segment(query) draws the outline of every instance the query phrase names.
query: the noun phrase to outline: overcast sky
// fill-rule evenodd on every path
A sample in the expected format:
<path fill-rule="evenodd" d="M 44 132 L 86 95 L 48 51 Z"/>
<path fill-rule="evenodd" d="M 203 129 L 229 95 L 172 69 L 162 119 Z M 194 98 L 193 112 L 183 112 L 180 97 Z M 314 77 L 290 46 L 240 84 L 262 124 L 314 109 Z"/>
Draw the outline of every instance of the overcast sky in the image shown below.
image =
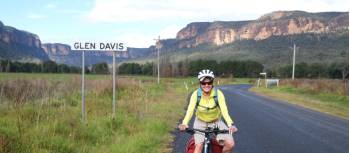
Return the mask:
<path fill-rule="evenodd" d="M 117 0 L 15 0 L 3 1 L 0 7 L 0 19 L 4 24 L 37 34 L 41 39 L 43 43 L 62 43 L 71 44 L 76 41 L 117 42 L 124 42 L 130 47 L 148 47 L 156 42 L 153 39 L 158 37 L 159 34 L 161 38 L 174 38 L 179 30 L 191 22 L 218 21 L 235 21 L 256 19 L 264 14 L 280 10 L 300 10 L 310 12 L 341 11 L 349 11 L 349 4 L 348 0 L 214 0 L 126 0 L 123 1 Z"/>

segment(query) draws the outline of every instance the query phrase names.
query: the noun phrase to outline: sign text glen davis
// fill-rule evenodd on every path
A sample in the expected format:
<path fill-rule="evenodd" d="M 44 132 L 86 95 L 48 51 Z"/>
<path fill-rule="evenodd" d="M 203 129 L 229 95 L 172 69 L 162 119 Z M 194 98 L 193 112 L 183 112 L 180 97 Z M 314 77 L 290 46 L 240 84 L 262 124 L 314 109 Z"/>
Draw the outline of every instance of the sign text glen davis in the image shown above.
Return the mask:
<path fill-rule="evenodd" d="M 113 51 L 126 51 L 127 48 L 124 43 L 105 43 L 87 42 L 75 42 L 74 45 L 73 44 L 75 50 L 92 50 L 96 51 L 100 50 L 102 51 L 106 50 Z"/>

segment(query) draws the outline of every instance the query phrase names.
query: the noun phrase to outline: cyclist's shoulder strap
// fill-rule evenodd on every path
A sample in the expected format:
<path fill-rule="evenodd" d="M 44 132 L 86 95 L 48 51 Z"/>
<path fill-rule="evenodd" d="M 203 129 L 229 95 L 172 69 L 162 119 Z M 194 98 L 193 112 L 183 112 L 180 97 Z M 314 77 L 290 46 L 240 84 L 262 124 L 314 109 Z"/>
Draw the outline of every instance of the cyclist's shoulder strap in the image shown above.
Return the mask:
<path fill-rule="evenodd" d="M 197 90 L 197 94 L 196 107 L 197 109 L 197 105 L 198 106 L 201 99 L 202 93 L 202 89 L 199 87 Z"/>
<path fill-rule="evenodd" d="M 217 106 L 219 106 L 219 108 L 220 108 L 218 100 L 218 90 L 215 86 L 213 89 L 214 89 L 214 100 Z"/>

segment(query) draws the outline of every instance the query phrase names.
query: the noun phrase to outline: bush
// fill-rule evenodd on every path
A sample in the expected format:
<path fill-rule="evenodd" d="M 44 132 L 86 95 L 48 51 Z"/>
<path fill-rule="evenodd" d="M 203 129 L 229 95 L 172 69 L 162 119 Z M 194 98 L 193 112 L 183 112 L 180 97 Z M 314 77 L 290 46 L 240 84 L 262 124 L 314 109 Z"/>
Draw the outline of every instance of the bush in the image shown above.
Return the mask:
<path fill-rule="evenodd" d="M 109 73 L 108 64 L 106 63 L 97 63 L 99 64 L 94 64 L 92 67 L 92 73 L 97 74 L 107 74 Z"/>
<path fill-rule="evenodd" d="M 9 60 L 0 60 L 0 72 L 23 72 L 38 73 L 42 72 L 43 73 L 78 73 L 80 72 L 80 68 L 63 64 L 56 64 L 55 62 L 51 61 L 46 61 L 42 63 L 27 63 L 17 62 L 13 62 Z"/>
<path fill-rule="evenodd" d="M 349 78 L 348 72 L 349 74 L 349 68 L 347 63 L 336 63 L 328 64 L 316 63 L 310 64 L 304 63 L 300 63 L 295 65 L 295 77 L 298 78 L 323 78 L 340 79 L 344 79 L 342 80 Z M 281 67 L 277 70 L 276 75 L 277 77 L 286 78 L 291 78 L 292 76 L 292 65 L 286 65 Z"/>

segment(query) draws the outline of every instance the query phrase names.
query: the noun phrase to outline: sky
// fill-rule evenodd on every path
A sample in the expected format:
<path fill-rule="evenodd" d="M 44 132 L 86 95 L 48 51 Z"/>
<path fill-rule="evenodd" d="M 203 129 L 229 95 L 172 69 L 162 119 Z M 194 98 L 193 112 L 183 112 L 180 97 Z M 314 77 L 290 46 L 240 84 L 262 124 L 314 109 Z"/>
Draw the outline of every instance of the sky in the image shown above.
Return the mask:
<path fill-rule="evenodd" d="M 281 10 L 300 10 L 310 12 L 341 11 L 349 11 L 349 0 L 214 0 L 122 0 L 22 0 L 9 0 L 1 2 L 0 8 L 0 21 L 6 25 L 37 34 L 43 43 L 59 43 L 72 44 L 76 42 L 92 41 L 97 42 L 123 42 L 129 47 L 148 47 L 155 44 L 155 40 L 159 35 L 161 39 L 171 38 L 175 38 L 178 31 L 185 27 L 188 23 L 195 22 L 231 21 L 254 20 L 265 14 Z"/>

